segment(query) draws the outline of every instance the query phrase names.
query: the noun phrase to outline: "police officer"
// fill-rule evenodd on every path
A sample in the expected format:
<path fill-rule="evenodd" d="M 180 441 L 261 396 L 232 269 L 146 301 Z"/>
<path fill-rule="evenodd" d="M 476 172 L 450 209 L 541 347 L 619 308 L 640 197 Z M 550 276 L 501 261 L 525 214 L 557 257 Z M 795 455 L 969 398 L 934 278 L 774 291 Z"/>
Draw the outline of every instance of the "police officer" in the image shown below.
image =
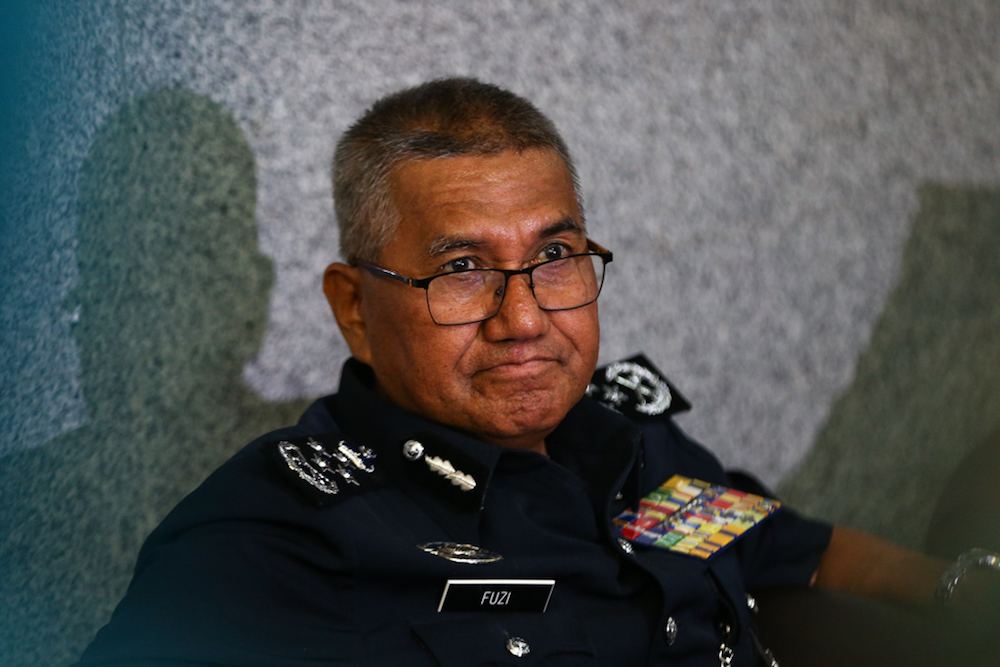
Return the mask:
<path fill-rule="evenodd" d="M 344 263 L 333 263 L 325 273 L 324 290 L 351 352 L 336 395 L 318 400 L 294 427 L 263 436 L 233 457 L 175 509 L 146 541 L 127 594 L 80 664 L 334 665 L 622 664 L 755 665 L 769 657 L 756 636 L 749 589 L 814 584 L 917 603 L 929 600 L 946 564 L 900 550 L 867 536 L 804 519 L 766 499 L 752 480 L 727 475 L 713 456 L 686 437 L 670 418 L 687 404 L 644 357 L 595 370 L 599 343 L 597 300 L 612 253 L 587 237 L 572 160 L 554 125 L 523 98 L 471 79 L 445 79 L 396 93 L 376 103 L 339 141 L 334 164 L 334 190 Z M 668 520 L 662 485 L 670 480 L 688 503 L 709 493 L 714 505 L 678 506 L 700 522 L 731 523 L 718 536 Z M 732 514 L 732 498 L 755 497 L 757 513 Z"/>

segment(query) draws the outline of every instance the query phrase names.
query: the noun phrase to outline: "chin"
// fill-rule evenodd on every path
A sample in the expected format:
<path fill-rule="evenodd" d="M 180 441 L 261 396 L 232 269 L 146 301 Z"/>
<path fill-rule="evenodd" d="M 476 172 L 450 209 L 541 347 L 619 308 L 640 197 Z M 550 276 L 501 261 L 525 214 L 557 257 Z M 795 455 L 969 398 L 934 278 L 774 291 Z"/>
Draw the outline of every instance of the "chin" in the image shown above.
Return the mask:
<path fill-rule="evenodd" d="M 495 430 L 508 438 L 533 435 L 554 430 L 565 417 L 573 403 L 564 404 L 556 404 L 547 400 L 543 401 L 533 400 L 530 396 L 493 413 L 503 420 L 497 424 Z"/>

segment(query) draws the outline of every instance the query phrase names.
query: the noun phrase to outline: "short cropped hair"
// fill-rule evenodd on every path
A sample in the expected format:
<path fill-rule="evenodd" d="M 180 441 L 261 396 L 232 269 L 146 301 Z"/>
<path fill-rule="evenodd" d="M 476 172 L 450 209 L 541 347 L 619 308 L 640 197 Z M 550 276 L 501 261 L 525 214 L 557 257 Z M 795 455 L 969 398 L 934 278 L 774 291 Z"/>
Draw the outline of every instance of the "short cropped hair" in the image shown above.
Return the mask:
<path fill-rule="evenodd" d="M 575 194 L 580 205 L 578 177 L 567 147 L 552 122 L 527 100 L 499 87 L 470 78 L 448 78 L 433 81 L 394 93 L 376 102 L 338 141 L 333 162 L 333 190 L 342 257 L 351 264 L 377 262 L 380 252 L 391 239 L 401 220 L 390 190 L 390 176 L 397 166 L 411 161 L 455 156 L 496 154 L 507 150 L 552 149 L 561 157 L 571 176 Z"/>

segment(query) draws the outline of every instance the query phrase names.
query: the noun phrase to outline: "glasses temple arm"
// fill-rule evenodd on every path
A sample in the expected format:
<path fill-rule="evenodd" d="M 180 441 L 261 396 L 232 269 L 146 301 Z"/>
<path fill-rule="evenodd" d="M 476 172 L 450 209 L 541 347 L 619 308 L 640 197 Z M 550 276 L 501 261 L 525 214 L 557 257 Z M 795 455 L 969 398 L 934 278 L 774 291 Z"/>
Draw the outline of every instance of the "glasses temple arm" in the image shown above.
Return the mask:
<path fill-rule="evenodd" d="M 358 266 L 365 269 L 377 277 L 383 277 L 392 279 L 403 283 L 410 286 L 419 286 L 415 284 L 415 279 L 404 276 L 387 269 L 365 263 L 359 262 Z"/>

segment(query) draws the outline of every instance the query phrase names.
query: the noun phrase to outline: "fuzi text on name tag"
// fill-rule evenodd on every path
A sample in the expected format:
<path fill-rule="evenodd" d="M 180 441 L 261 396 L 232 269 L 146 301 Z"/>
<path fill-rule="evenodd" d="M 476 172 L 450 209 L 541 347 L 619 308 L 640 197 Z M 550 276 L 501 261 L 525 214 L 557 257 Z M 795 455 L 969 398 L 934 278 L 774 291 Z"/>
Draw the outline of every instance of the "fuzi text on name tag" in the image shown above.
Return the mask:
<path fill-rule="evenodd" d="M 446 584 L 439 603 L 438 612 L 500 611 L 541 613 L 546 610 L 555 582 L 554 580 L 448 580 Z"/>

